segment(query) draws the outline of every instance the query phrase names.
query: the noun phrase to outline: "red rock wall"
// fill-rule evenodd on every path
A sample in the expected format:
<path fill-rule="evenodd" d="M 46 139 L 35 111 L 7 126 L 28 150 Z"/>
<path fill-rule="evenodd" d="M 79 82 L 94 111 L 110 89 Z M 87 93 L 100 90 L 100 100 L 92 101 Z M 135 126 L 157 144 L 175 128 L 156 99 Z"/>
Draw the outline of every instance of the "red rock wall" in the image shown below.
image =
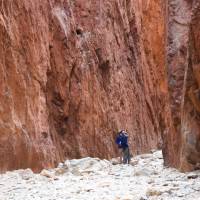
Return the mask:
<path fill-rule="evenodd" d="M 83 0 L 70 1 L 66 0 L 24 0 L 6 1 L 0 0 L 0 7 L 0 98 L 0 167 L 1 171 L 30 167 L 35 170 L 56 165 L 59 161 L 69 157 L 96 156 L 106 158 L 116 156 L 116 148 L 114 142 L 115 134 L 118 129 L 127 129 L 130 135 L 130 145 L 133 153 L 146 152 L 161 145 L 161 133 L 165 132 L 169 122 L 168 118 L 169 114 L 165 68 L 165 24 L 166 8 L 162 0 L 143 1 L 135 0 L 107 0 L 103 1 Z"/>
<path fill-rule="evenodd" d="M 170 164 L 179 168 L 184 171 L 192 170 L 198 167 L 200 160 L 200 133 L 199 135 L 200 126 L 199 122 L 200 116 L 199 114 L 200 110 L 199 86 L 200 74 L 199 72 L 200 68 L 200 54 L 199 50 L 200 46 L 200 22 L 199 24 L 200 16 L 200 6 L 198 1 L 174 0 L 169 0 L 169 13 L 168 36 L 168 67 L 170 99 L 174 129 L 169 133 L 165 139 L 165 144 L 168 140 L 166 147 L 168 154 L 166 157 Z"/>

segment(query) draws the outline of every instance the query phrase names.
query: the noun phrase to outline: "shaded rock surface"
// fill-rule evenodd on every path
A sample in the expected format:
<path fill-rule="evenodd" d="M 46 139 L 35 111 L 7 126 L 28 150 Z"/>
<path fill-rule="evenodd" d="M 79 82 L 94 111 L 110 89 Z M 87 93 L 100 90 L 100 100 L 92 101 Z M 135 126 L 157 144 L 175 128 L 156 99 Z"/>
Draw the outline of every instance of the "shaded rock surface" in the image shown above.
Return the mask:
<path fill-rule="evenodd" d="M 64 163 L 60 163 L 56 169 L 46 170 L 46 174 L 51 174 L 52 176 L 46 177 L 43 170 L 41 174 L 34 174 L 30 169 L 22 170 L 18 170 L 0 175 L 0 200 L 19 200 L 23 199 L 32 200 L 36 199 L 51 200 L 75 200 L 89 200 L 140 200 L 193 200 L 200 200 L 200 171 L 189 173 L 181 173 L 174 169 L 163 167 L 163 161 L 161 151 L 157 151 L 152 154 L 146 154 L 143 156 L 136 156 L 131 160 L 139 163 L 132 166 L 133 165 L 112 165 L 111 161 L 87 157 L 88 158 L 68 160 Z M 58 168 L 67 170 L 63 174 L 55 175 Z M 56 176 L 56 181 L 54 176 Z"/>
<path fill-rule="evenodd" d="M 171 105 L 173 129 L 164 137 L 165 148 L 166 156 L 165 154 L 166 163 L 177 167 L 184 171 L 198 169 L 200 165 L 200 126 L 199 122 L 200 118 L 200 98 L 199 94 L 200 88 L 200 46 L 200 1 L 173 0 L 169 0 L 169 7 L 168 40 L 168 54 L 167 58 L 169 90 L 170 96 L 170 105 Z"/>
<path fill-rule="evenodd" d="M 43 168 L 53 166 L 67 158 L 76 158 L 88 156 L 107 158 L 115 157 L 116 153 L 114 142 L 115 132 L 119 129 L 127 129 L 130 135 L 130 147 L 133 153 L 147 152 L 152 148 L 161 147 L 161 132 L 167 133 L 169 110 L 165 69 L 165 30 L 166 4 L 161 0 L 144 1 L 134 0 L 123 1 L 107 0 L 103 1 L 85 0 L 44 0 L 40 1 L 26 0 L 17 0 L 13 1 L 0 1 L 0 121 L 0 171 L 31 167 L 35 171 Z"/>

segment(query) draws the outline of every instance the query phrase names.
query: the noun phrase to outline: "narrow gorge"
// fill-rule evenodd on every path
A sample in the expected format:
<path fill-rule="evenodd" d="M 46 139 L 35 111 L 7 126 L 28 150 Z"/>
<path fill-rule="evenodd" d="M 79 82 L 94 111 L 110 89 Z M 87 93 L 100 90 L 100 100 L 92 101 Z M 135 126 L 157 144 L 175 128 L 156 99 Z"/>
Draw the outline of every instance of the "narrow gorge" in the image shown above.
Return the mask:
<path fill-rule="evenodd" d="M 191 171 L 200 167 L 200 123 L 200 51 L 200 5 L 198 0 L 98 0 L 0 0 L 0 166 L 0 171 L 4 172 L 9 170 L 30 168 L 37 172 L 44 168 L 56 167 L 58 163 L 71 158 L 80 158 L 88 156 L 110 159 L 118 155 L 115 143 L 116 132 L 121 129 L 126 129 L 129 134 L 130 149 L 133 155 L 150 152 L 151 149 L 162 149 L 165 165 L 175 167 L 183 171 Z"/>

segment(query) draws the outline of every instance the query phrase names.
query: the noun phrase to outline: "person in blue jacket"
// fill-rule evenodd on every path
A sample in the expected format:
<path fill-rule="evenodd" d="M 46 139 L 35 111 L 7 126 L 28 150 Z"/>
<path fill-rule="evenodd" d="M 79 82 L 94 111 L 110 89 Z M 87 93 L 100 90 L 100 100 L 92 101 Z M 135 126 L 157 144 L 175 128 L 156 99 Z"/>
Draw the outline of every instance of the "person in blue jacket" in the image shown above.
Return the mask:
<path fill-rule="evenodd" d="M 126 131 L 122 130 L 118 132 L 116 139 L 116 144 L 117 144 L 119 149 L 121 149 L 121 153 L 122 153 L 120 157 L 121 164 L 122 163 L 126 164 L 128 163 L 129 165 L 130 161 L 130 154 L 128 142 L 128 135 Z"/>

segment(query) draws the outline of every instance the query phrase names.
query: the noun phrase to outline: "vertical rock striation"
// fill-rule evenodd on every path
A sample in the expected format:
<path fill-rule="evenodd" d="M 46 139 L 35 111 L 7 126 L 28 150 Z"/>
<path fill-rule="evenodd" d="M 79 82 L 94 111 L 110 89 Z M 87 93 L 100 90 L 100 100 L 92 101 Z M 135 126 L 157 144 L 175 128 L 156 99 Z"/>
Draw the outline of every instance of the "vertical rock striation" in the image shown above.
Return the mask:
<path fill-rule="evenodd" d="M 121 1 L 117 0 L 94 1 L 90 0 L 44 0 L 40 1 L 26 0 L 5 1 L 1 0 L 0 5 L 0 119 L 0 167 L 1 171 L 30 167 L 36 170 L 46 167 L 54 166 L 58 162 L 68 157 L 96 156 L 109 158 L 116 155 L 116 150 L 114 142 L 115 134 L 118 129 L 127 129 L 130 135 L 130 146 L 133 153 L 148 151 L 161 145 L 161 133 L 166 133 L 170 123 L 167 85 L 165 71 L 165 18 L 166 4 L 161 0 L 144 1 L 134 0 Z"/>
<path fill-rule="evenodd" d="M 169 12 L 168 35 L 168 74 L 170 99 L 174 129 L 166 138 L 168 144 L 166 148 L 168 152 L 174 152 L 174 154 L 169 153 L 166 157 L 169 163 L 185 171 L 197 168 L 200 162 L 200 136 L 199 132 L 200 128 L 199 119 L 200 106 L 199 89 L 200 78 L 199 74 L 200 66 L 200 54 L 199 50 L 200 44 L 200 22 L 199 24 L 200 16 L 200 8 L 199 1 L 173 0 L 169 0 Z"/>

